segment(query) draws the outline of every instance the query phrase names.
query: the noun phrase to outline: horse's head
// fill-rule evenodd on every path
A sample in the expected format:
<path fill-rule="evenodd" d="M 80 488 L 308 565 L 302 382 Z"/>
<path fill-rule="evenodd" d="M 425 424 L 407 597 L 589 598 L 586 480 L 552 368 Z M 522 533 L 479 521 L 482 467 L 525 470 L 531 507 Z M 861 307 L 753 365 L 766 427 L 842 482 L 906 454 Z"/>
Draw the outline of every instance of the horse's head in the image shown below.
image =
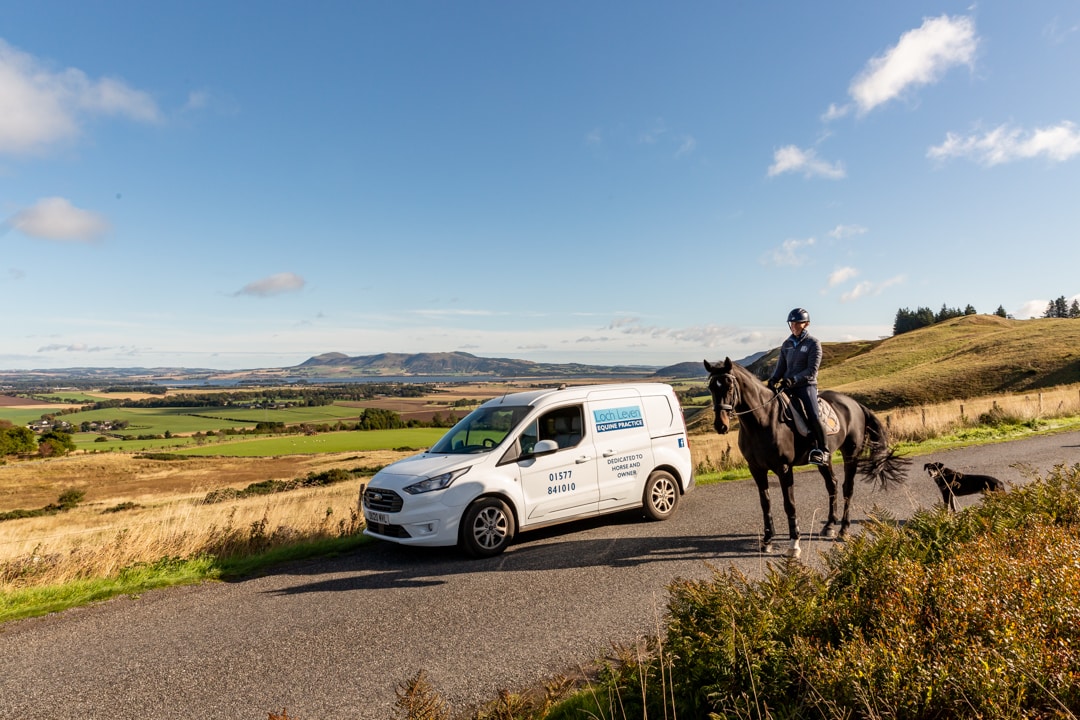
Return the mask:
<path fill-rule="evenodd" d="M 708 388 L 711 396 L 715 418 L 714 427 L 717 433 L 726 434 L 731 429 L 731 416 L 734 412 L 734 408 L 741 401 L 738 382 L 733 373 L 733 366 L 730 358 L 726 358 L 722 365 L 713 365 L 705 360 L 704 365 L 709 374 Z"/>

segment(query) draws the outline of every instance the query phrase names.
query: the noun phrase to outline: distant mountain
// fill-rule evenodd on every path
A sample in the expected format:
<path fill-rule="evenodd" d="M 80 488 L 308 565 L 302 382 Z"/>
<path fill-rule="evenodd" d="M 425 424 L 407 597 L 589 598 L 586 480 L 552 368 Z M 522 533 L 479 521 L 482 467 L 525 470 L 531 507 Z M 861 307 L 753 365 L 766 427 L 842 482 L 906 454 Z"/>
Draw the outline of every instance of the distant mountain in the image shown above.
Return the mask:
<path fill-rule="evenodd" d="M 679 363 L 656 370 L 653 377 L 657 378 L 684 379 L 705 378 L 706 374 L 702 360 Z M 738 364 L 750 368 L 759 360 L 769 354 L 762 351 L 734 361 Z"/>
<path fill-rule="evenodd" d="M 644 377 L 654 372 L 656 367 L 631 365 L 613 366 L 597 366 L 575 363 L 555 364 L 505 358 L 484 358 L 464 352 L 422 353 L 411 354 L 389 353 L 361 356 L 349 356 L 336 351 L 315 356 L 294 367 L 282 369 L 297 377 L 341 378 L 354 377 L 402 376 L 451 376 L 544 377 L 621 376 Z"/>

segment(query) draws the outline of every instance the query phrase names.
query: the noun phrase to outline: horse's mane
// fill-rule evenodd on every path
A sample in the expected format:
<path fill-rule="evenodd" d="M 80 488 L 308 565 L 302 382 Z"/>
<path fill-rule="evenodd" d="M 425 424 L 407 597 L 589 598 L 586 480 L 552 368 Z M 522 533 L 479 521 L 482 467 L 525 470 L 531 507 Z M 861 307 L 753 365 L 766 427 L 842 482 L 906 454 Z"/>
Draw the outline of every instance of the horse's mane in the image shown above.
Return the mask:
<path fill-rule="evenodd" d="M 737 375 L 753 392 L 769 392 L 761 380 L 748 369 L 732 360 L 731 364 L 732 370 L 732 374 Z"/>

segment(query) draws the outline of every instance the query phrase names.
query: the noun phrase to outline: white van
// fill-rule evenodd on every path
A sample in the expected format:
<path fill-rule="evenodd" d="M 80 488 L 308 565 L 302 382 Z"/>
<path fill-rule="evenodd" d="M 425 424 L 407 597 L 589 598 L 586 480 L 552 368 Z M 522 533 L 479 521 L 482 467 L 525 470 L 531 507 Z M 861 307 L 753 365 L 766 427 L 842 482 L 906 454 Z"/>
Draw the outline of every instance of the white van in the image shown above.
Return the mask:
<path fill-rule="evenodd" d="M 641 506 L 646 517 L 657 520 L 669 518 L 694 483 L 685 423 L 679 403 L 670 385 L 655 383 L 627 383 L 558 388 L 516 393 L 489 400 L 459 422 L 428 451 L 393 463 L 377 473 L 363 492 L 365 534 L 388 541 L 419 546 L 459 546 L 475 557 L 490 557 L 503 552 L 519 531 Z"/>

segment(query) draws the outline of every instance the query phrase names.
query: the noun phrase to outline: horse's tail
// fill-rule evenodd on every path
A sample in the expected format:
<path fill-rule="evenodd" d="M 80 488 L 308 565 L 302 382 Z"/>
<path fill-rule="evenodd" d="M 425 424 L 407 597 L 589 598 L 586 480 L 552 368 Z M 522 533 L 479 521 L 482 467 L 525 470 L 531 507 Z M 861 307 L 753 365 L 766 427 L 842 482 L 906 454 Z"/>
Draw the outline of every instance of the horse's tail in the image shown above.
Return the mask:
<path fill-rule="evenodd" d="M 890 446 L 887 430 L 874 413 L 860 404 L 865 418 L 865 430 L 864 448 L 866 452 L 859 460 L 859 470 L 868 482 L 878 483 L 883 490 L 887 490 L 890 485 L 902 484 L 906 478 L 906 470 L 910 463 L 909 459 L 897 455 L 894 447 Z"/>

